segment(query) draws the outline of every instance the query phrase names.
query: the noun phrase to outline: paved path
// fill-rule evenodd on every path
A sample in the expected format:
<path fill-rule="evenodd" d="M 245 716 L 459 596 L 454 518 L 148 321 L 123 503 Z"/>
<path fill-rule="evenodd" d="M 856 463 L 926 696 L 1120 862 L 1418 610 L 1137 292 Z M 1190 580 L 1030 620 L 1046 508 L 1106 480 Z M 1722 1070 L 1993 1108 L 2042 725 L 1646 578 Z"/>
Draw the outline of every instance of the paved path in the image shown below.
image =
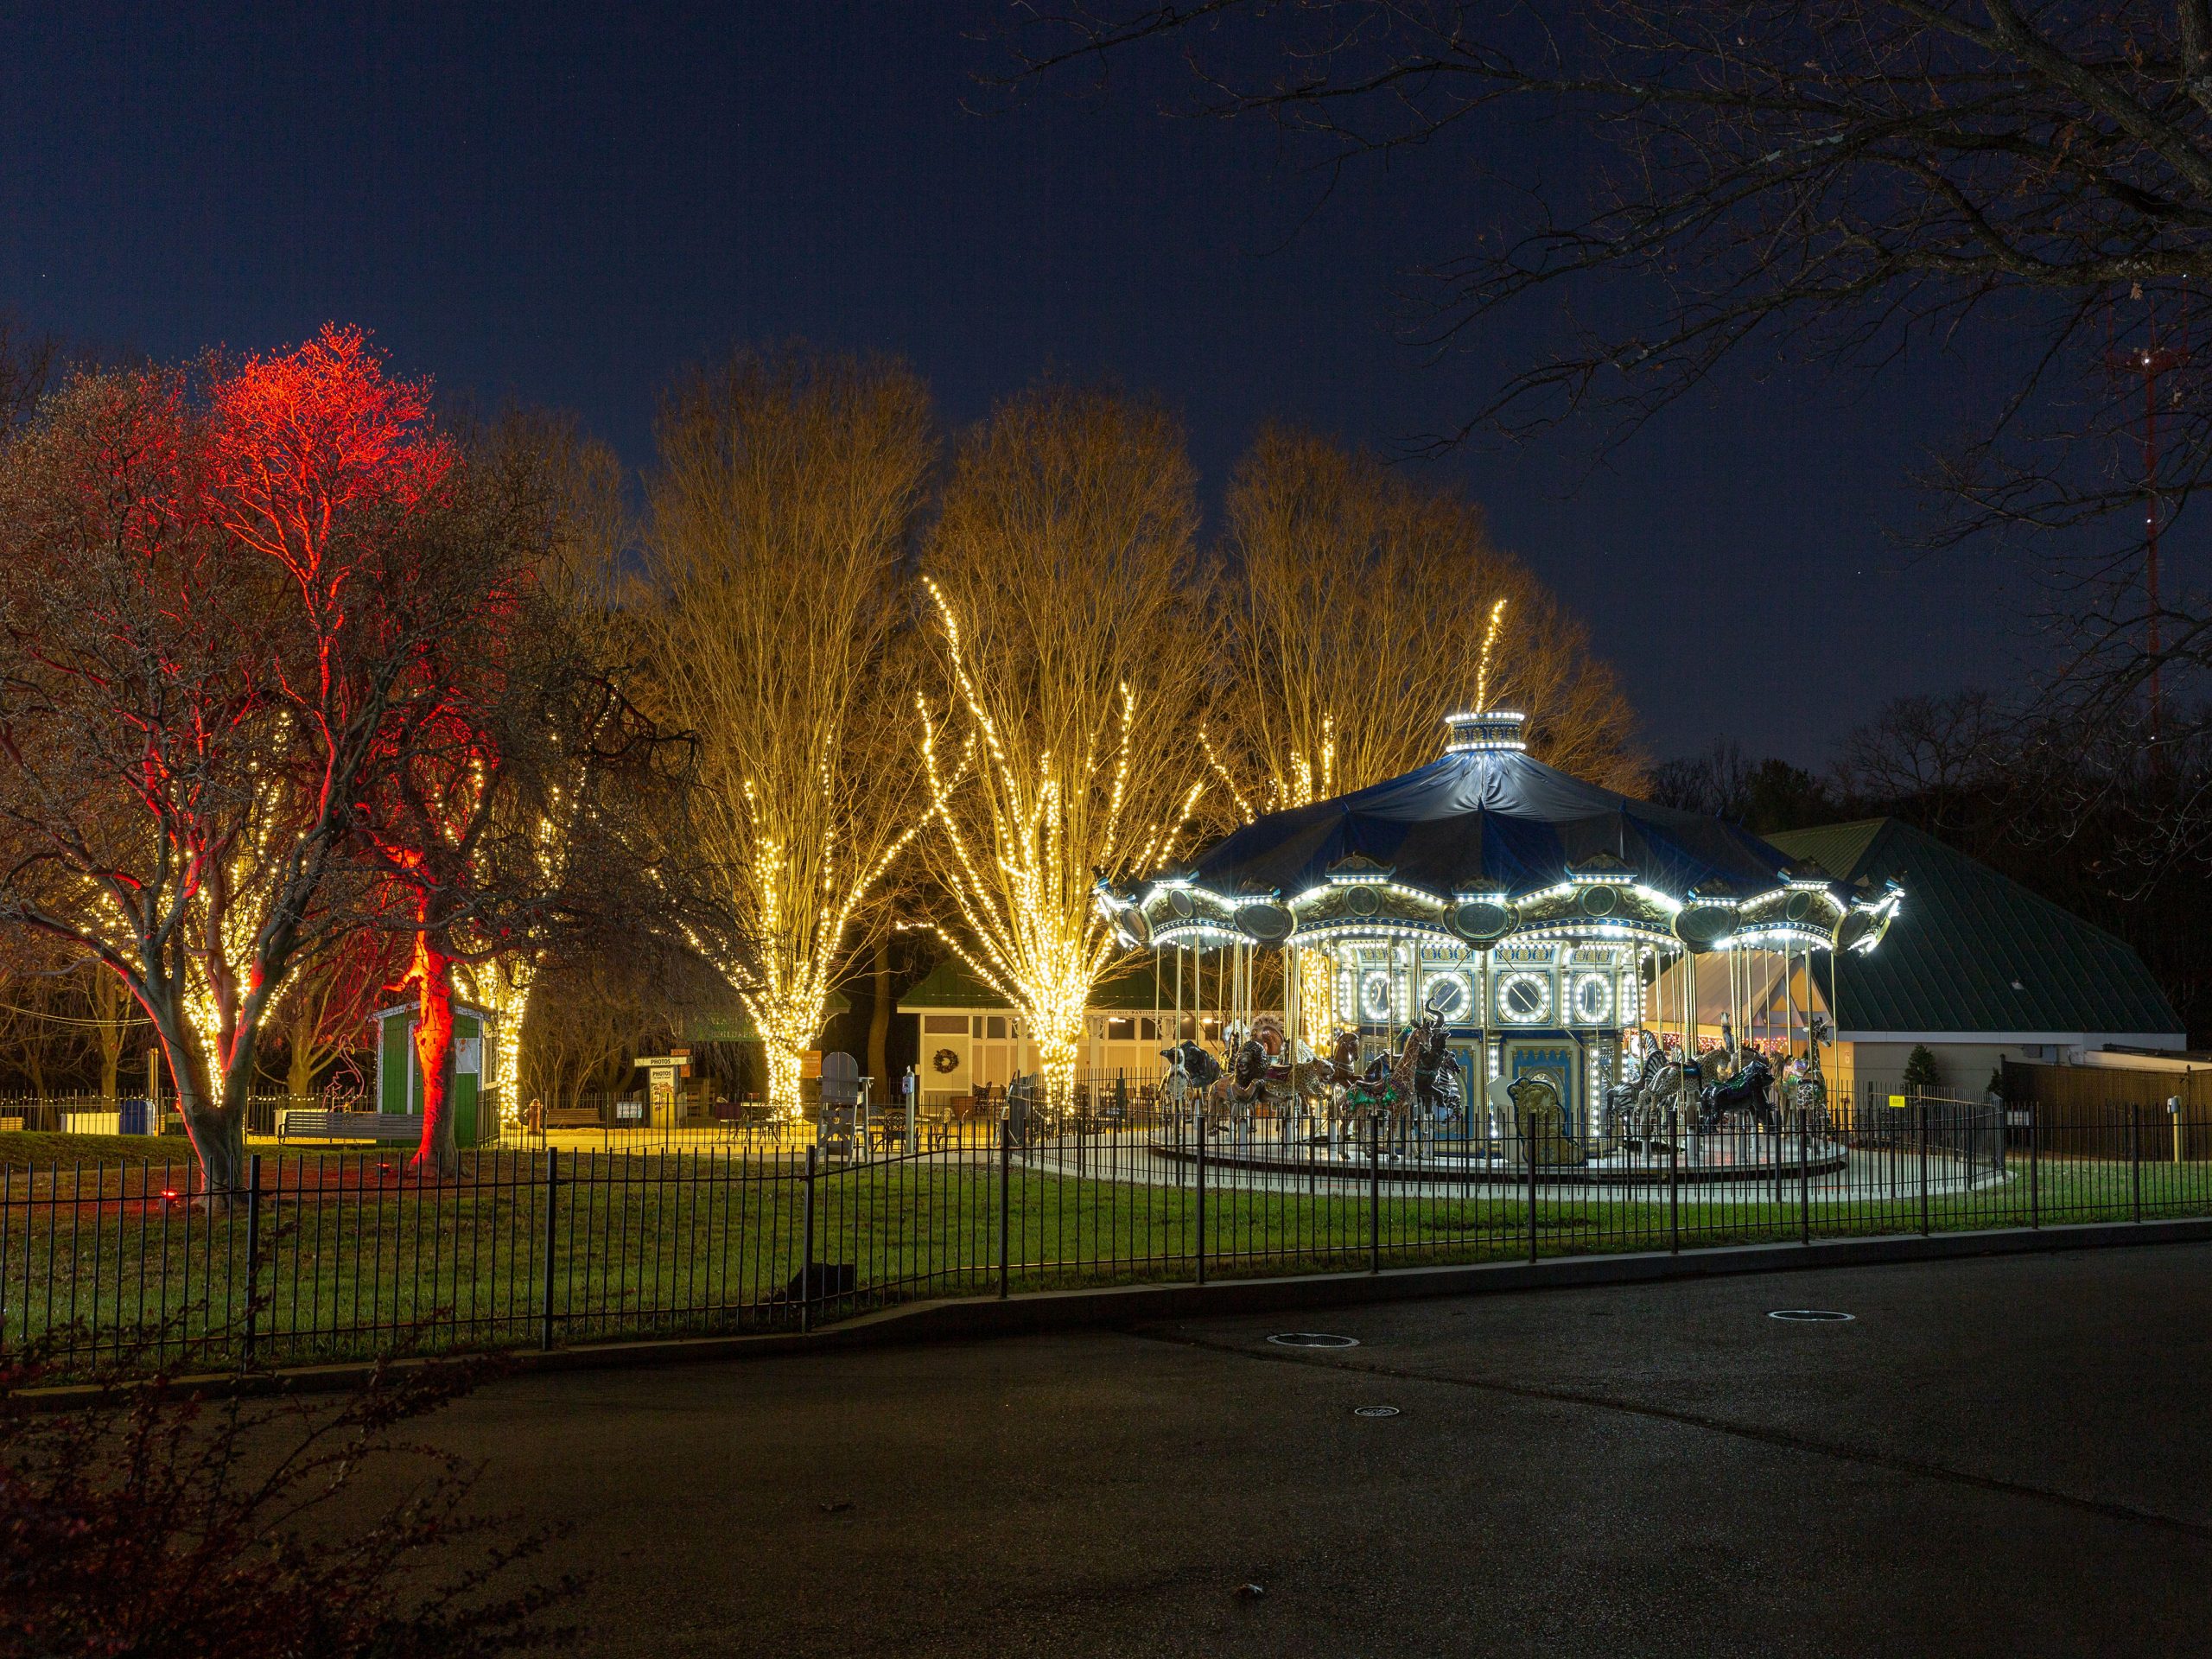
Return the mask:
<path fill-rule="evenodd" d="M 609 1655 L 1605 1655 L 2212 1654 L 2212 1247 L 2172 1246 L 1427 1302 L 1308 1316 L 1363 1345 L 1334 1352 L 1268 1346 L 1284 1317 L 832 1357 L 518 1379 L 492 1387 L 442 1421 L 441 1436 L 488 1458 L 487 1498 L 575 1523 L 559 1558 L 595 1572 L 582 1651 Z M 1807 1305 L 1853 1311 L 1850 1324 L 1783 1325 L 1768 1309 Z M 1370 1403 L 1399 1407 L 1395 1419 L 1356 1417 Z"/>

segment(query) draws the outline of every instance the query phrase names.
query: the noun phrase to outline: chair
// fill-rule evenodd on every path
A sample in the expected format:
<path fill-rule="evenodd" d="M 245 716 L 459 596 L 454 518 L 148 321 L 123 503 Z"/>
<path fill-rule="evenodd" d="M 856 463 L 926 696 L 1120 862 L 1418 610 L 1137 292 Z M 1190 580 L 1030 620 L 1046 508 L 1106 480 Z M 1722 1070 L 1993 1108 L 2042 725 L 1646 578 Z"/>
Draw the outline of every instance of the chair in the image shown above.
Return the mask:
<path fill-rule="evenodd" d="M 841 1051 L 823 1056 L 820 1082 L 820 1104 L 817 1115 L 817 1144 L 824 1155 L 850 1159 L 865 1147 L 864 1104 L 866 1088 L 856 1062 L 851 1055 Z"/>

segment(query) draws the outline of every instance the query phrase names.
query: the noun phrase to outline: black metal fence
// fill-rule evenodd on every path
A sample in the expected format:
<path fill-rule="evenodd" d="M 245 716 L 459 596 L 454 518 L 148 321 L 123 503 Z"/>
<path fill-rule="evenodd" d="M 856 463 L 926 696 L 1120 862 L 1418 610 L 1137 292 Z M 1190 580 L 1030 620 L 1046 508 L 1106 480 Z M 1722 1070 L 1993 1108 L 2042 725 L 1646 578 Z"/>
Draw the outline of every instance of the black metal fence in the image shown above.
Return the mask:
<path fill-rule="evenodd" d="M 1116 1100 L 1101 1089 L 1078 1110 L 1020 1096 L 997 1121 L 885 1117 L 874 1125 L 782 1126 L 784 1136 L 620 1149 L 507 1148 L 467 1154 L 460 1177 L 442 1181 L 412 1168 L 405 1150 L 259 1153 L 247 1191 L 222 1208 L 196 1201 L 186 1161 L 0 1162 L 0 1343 L 43 1344 L 72 1370 L 111 1361 L 193 1369 L 299 1363 L 393 1352 L 572 1344 L 618 1338 L 798 1329 L 893 1302 L 1057 1287 L 1710 1247 L 1848 1236 L 2212 1216 L 2212 1158 L 2183 1155 L 2202 1143 L 2149 1101 L 2068 1128 L 2065 1142 L 2002 1106 L 1935 1099 L 1694 1128 L 1642 1142 L 1530 1132 L 1471 1139 L 1413 1122 L 1198 1114 Z"/>

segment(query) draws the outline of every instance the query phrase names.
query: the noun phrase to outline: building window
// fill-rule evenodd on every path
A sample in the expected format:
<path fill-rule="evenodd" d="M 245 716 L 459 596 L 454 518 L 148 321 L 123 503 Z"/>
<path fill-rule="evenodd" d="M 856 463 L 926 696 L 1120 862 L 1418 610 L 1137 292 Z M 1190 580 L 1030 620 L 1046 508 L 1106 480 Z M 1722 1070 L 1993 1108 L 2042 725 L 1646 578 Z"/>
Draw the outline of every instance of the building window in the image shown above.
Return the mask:
<path fill-rule="evenodd" d="M 1141 1038 L 1147 1041 L 1157 1041 L 1160 1038 L 1160 1028 L 1159 1022 L 1152 1017 L 1145 1017 L 1141 1022 Z"/>
<path fill-rule="evenodd" d="M 966 1035 L 969 1032 L 969 1017 L 957 1014 L 925 1014 L 923 1018 L 923 1033 L 932 1035 Z"/>
<path fill-rule="evenodd" d="M 1134 1040 L 1136 1036 L 1136 1023 L 1134 1018 L 1121 1018 L 1109 1017 L 1105 1021 L 1105 1036 L 1107 1040 Z"/>
<path fill-rule="evenodd" d="M 985 1020 L 985 1035 L 991 1039 L 1004 1039 L 1007 1036 L 1007 1020 L 1005 1016 L 988 1016 Z"/>

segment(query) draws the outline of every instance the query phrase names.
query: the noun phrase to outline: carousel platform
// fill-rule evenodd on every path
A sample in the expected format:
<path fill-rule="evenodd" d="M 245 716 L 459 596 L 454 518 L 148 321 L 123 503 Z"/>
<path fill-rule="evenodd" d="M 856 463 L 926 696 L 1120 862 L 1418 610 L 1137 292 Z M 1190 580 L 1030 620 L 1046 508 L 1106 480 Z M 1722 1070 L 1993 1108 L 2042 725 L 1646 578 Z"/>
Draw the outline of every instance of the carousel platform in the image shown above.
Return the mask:
<path fill-rule="evenodd" d="M 1678 1183 L 1683 1186 L 1827 1178 L 1844 1173 L 1849 1162 L 1847 1149 L 1827 1140 L 1813 1140 L 1802 1157 L 1794 1137 L 1723 1131 L 1683 1136 L 1671 1158 L 1666 1150 L 1622 1149 L 1573 1159 L 1539 1160 L 1535 1179 L 1545 1185 L 1636 1186 Z M 1509 1188 L 1527 1185 L 1531 1174 L 1527 1161 L 1479 1144 L 1471 1149 L 1447 1141 L 1372 1147 L 1364 1141 L 1332 1142 L 1319 1138 L 1287 1141 L 1214 1140 L 1205 1148 L 1207 1168 L 1340 1180 L 1471 1184 Z M 1195 1165 L 1198 1153 L 1188 1142 L 1155 1141 L 1148 1148 L 1154 1157 L 1169 1164 Z"/>

